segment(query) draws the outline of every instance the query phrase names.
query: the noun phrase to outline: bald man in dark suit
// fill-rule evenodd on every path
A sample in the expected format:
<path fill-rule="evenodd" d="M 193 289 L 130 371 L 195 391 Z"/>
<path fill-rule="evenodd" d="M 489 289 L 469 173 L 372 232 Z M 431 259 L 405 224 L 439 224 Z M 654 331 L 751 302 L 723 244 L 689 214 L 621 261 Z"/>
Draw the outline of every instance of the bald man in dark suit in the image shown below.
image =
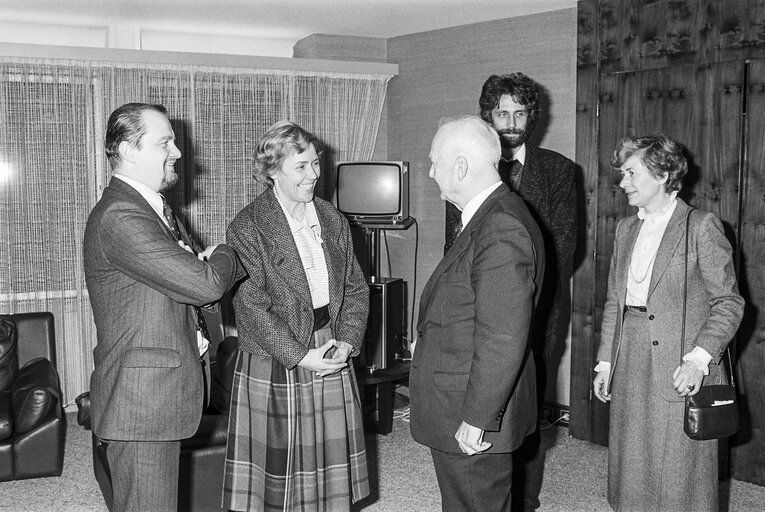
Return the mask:
<path fill-rule="evenodd" d="M 85 274 L 97 331 L 91 389 L 93 432 L 108 445 L 107 452 L 114 494 L 112 511 L 177 511 L 180 440 L 192 436 L 198 427 L 204 405 L 207 340 L 199 307 L 216 301 L 243 275 L 234 250 L 222 244 L 199 251 L 160 194 L 178 180 L 173 164 L 181 156 L 163 106 L 131 102 L 115 110 L 109 118 L 106 139 L 106 151 L 115 174 L 88 218 L 84 241 Z"/>
<path fill-rule="evenodd" d="M 479 101 L 482 118 L 496 129 L 502 144 L 502 155 L 498 168 L 502 181 L 522 197 L 537 221 L 543 234 L 545 245 L 546 272 L 539 309 L 533 330 L 535 334 L 531 341 L 537 369 L 537 392 L 538 408 L 544 403 L 547 374 L 557 370 L 549 367 L 552 352 L 566 325 L 561 325 L 562 307 L 570 301 L 565 300 L 572 271 L 577 235 L 577 212 L 574 163 L 557 152 L 527 144 L 538 119 L 540 111 L 538 83 L 520 72 L 504 75 L 492 75 L 484 83 Z M 514 512 L 531 512 L 538 508 L 544 468 L 544 452 L 538 431 L 524 445 L 515 455 L 514 500 Z"/>
<path fill-rule="evenodd" d="M 410 375 L 411 431 L 415 440 L 431 448 L 444 511 L 506 512 L 510 509 L 512 453 L 536 427 L 535 369 L 527 339 L 544 272 L 544 249 L 541 232 L 522 199 L 502 184 L 497 169 L 501 146 L 496 132 L 478 117 L 468 116 L 443 122 L 432 141 L 430 175 L 438 184 L 442 198 L 460 209 L 464 227 L 428 281 L 421 295 L 416 341 Z"/>

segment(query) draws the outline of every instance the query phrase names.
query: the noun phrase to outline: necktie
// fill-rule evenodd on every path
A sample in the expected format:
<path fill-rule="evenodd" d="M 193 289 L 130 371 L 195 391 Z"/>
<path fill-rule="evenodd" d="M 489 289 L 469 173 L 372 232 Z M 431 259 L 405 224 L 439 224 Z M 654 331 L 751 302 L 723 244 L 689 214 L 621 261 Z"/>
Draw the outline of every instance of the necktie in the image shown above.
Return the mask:
<path fill-rule="evenodd" d="M 518 191 L 520 185 L 521 177 L 523 166 L 519 161 L 514 159 L 511 164 L 509 178 L 509 183 L 513 191 Z"/>
<path fill-rule="evenodd" d="M 171 208 L 163 195 L 159 195 L 162 199 L 163 205 L 163 215 L 168 224 L 168 226 L 172 232 L 176 239 L 181 240 L 181 236 L 176 219 Z"/>
<path fill-rule="evenodd" d="M 177 240 L 182 240 L 176 218 L 171 208 L 162 194 L 161 196 L 163 203 L 163 216 L 167 222 L 170 229 Z M 203 313 L 202 309 L 198 306 L 194 306 L 196 313 L 197 320 L 196 325 L 197 330 L 201 332 L 202 336 L 207 340 L 210 341 L 211 339 Z"/>
<path fill-rule="evenodd" d="M 461 221 L 454 225 L 450 233 L 446 238 L 446 242 L 444 248 L 444 255 L 448 252 L 454 242 L 461 232 L 463 228 Z"/>

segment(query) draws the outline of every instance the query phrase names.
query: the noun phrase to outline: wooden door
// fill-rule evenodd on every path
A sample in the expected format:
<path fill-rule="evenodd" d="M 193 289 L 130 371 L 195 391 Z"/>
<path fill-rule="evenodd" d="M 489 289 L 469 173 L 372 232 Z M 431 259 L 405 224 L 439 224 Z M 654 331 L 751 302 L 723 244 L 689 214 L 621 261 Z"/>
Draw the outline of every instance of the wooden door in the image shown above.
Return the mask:
<path fill-rule="evenodd" d="M 741 249 L 738 266 L 740 289 L 747 301 L 746 313 L 736 340 L 738 390 L 742 408 L 740 432 L 732 439 L 731 467 L 732 477 L 765 486 L 765 371 L 765 314 L 763 310 L 765 306 L 765 116 L 765 60 L 753 60 L 749 66 L 745 105 L 746 119 L 744 134 L 745 145 L 742 152 L 742 198 L 740 240 Z"/>
<path fill-rule="evenodd" d="M 588 348 L 590 360 L 594 362 L 599 339 L 615 225 L 620 218 L 634 214 L 618 184 L 620 175 L 610 166 L 610 158 L 619 139 L 625 136 L 639 136 L 661 131 L 685 145 L 691 158 L 691 169 L 681 196 L 693 205 L 715 213 L 723 220 L 730 240 L 734 244 L 738 221 L 738 200 L 739 154 L 741 146 L 741 117 L 743 62 L 733 62 L 707 66 L 691 65 L 647 71 L 601 74 L 599 81 L 598 179 L 595 250 L 594 309 L 594 333 L 592 346 Z M 578 379 L 579 389 L 572 389 L 572 418 L 578 415 L 588 419 L 587 432 L 582 436 L 582 424 L 577 424 L 580 430 L 574 434 L 605 444 L 607 440 L 608 406 L 598 402 Z M 576 411 L 574 407 L 582 408 L 587 396 L 584 410 Z"/>

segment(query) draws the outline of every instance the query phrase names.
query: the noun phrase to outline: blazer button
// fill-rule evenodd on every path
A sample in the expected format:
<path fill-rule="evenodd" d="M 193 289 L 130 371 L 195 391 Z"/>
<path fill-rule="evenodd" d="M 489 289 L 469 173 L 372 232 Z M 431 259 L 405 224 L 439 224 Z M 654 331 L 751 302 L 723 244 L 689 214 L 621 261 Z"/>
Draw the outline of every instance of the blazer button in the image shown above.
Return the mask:
<path fill-rule="evenodd" d="M 423 337 L 423 332 L 421 331 L 417 331 L 417 334 L 418 338 Z"/>
<path fill-rule="evenodd" d="M 648 319 L 650 320 L 654 320 L 655 316 L 654 318 L 654 315 L 649 315 Z"/>
<path fill-rule="evenodd" d="M 653 340 L 652 343 L 652 345 L 657 346 L 659 345 L 659 342 L 657 340 Z"/>

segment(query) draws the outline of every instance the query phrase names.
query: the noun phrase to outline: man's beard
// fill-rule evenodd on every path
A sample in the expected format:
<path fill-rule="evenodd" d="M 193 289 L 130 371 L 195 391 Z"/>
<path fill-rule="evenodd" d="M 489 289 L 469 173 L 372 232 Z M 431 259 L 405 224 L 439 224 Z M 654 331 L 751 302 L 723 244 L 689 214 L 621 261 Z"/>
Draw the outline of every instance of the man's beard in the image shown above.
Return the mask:
<path fill-rule="evenodd" d="M 514 149 L 519 147 L 527 141 L 528 137 L 528 130 L 520 130 L 509 128 L 511 129 L 496 130 L 500 138 L 501 145 L 506 148 Z M 516 135 L 516 137 L 510 138 L 504 136 L 507 135 Z"/>
<path fill-rule="evenodd" d="M 160 192 L 163 192 L 173 187 L 179 180 L 179 176 L 172 167 L 169 170 L 165 168 L 162 181 L 160 185 Z"/>

